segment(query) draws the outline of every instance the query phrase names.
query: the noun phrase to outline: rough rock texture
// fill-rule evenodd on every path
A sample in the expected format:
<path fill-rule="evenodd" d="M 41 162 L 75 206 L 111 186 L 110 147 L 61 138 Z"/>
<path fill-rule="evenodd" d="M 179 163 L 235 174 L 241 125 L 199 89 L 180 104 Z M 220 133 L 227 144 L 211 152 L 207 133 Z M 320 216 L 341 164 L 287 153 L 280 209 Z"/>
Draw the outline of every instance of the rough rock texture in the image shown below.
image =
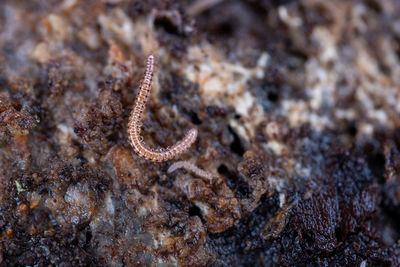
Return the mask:
<path fill-rule="evenodd" d="M 173 1 L 99 0 L 77 1 L 3 0 L 0 4 L 0 263 L 4 266 L 22 265 L 49 266 L 386 266 L 400 266 L 400 52 L 400 4 L 398 0 L 291 0 L 213 0 Z M 133 101 L 144 70 L 145 57 L 150 53 L 156 54 L 157 64 L 152 94 L 146 110 L 142 133 L 145 141 L 150 147 L 167 147 L 178 141 L 193 124 L 199 128 L 199 140 L 179 159 L 189 161 L 211 174 L 211 180 L 181 169 L 167 174 L 171 162 L 155 163 L 138 157 L 128 144 L 127 125 Z"/>

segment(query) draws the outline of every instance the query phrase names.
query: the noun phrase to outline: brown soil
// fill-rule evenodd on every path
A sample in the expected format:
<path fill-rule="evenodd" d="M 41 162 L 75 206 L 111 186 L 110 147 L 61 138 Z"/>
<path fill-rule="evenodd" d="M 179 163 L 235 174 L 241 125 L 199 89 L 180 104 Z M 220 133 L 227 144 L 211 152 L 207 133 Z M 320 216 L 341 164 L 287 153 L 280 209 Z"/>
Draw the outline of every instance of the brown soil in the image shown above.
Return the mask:
<path fill-rule="evenodd" d="M 175 0 L 99 0 L 77 1 L 2 0 L 0 7 L 0 266 L 28 265 L 33 266 L 366 266 L 400 266 L 400 35 L 400 5 L 398 0 L 302 0 L 231 0 Z M 188 151 L 172 162 L 156 163 L 143 159 L 134 153 L 128 142 L 127 125 L 134 98 L 143 73 L 146 56 L 154 52 L 157 62 L 153 90 L 148 103 L 142 132 L 145 142 L 152 148 L 172 146 L 194 125 L 199 129 L 198 139 Z M 214 176 L 208 180 L 181 169 L 167 174 L 168 167 L 176 160 L 187 160 Z"/>

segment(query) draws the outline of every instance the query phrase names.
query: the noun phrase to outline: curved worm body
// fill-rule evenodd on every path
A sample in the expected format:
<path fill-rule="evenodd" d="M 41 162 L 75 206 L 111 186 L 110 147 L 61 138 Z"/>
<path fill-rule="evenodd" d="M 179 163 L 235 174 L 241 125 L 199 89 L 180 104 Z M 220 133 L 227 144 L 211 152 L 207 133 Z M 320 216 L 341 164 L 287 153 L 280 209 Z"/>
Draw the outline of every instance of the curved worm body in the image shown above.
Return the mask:
<path fill-rule="evenodd" d="M 192 163 L 188 161 L 179 161 L 174 163 L 168 168 L 167 172 L 170 173 L 171 173 L 178 169 L 183 168 L 191 171 L 198 176 L 209 180 L 212 180 L 214 175 L 213 174 L 202 169 L 201 169 Z"/>
<path fill-rule="evenodd" d="M 138 155 L 148 160 L 159 162 L 170 160 L 186 151 L 195 141 L 199 132 L 196 127 L 190 129 L 183 139 L 179 141 L 171 147 L 166 149 L 154 149 L 150 148 L 145 144 L 141 135 L 141 124 L 143 117 L 143 113 L 150 94 L 153 74 L 154 70 L 154 55 L 149 55 L 147 59 L 146 68 L 144 78 L 139 88 L 129 120 L 128 127 L 128 131 L 130 143 L 133 148 Z"/>

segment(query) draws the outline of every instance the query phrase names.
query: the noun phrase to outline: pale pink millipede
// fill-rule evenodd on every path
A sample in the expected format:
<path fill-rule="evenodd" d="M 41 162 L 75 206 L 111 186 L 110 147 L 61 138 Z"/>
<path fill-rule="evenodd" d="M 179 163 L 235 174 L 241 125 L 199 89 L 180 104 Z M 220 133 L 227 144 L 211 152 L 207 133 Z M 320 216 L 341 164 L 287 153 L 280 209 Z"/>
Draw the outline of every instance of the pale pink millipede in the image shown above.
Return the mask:
<path fill-rule="evenodd" d="M 198 176 L 205 179 L 212 180 L 214 176 L 212 173 L 206 171 L 201 169 L 192 163 L 188 161 L 179 161 L 174 163 L 168 168 L 167 172 L 170 173 L 171 173 L 178 169 L 183 168 L 184 168 L 191 171 Z"/>
<path fill-rule="evenodd" d="M 141 127 L 140 127 L 143 117 L 143 113 L 150 94 L 154 69 L 154 57 L 152 54 L 148 56 L 146 66 L 144 78 L 139 88 L 128 123 L 128 131 L 130 143 L 133 148 L 138 155 L 148 160 L 159 162 L 170 160 L 186 151 L 195 141 L 199 132 L 196 127 L 191 128 L 183 139 L 179 141 L 171 147 L 164 149 L 154 149 L 150 148 L 145 144 L 141 135 Z"/>

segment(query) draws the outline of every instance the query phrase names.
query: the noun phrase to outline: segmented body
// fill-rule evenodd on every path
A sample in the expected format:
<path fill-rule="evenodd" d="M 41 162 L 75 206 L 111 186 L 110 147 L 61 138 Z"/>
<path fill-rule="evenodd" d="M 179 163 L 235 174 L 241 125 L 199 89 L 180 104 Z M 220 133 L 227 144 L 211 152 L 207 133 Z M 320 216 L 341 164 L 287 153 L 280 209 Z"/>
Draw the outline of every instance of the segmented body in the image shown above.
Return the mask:
<path fill-rule="evenodd" d="M 154 149 L 150 148 L 145 144 L 141 135 L 141 123 L 143 119 L 143 113 L 146 107 L 146 104 L 151 91 L 152 80 L 154 69 L 154 55 L 149 55 L 147 59 L 146 68 L 144 78 L 139 88 L 130 117 L 128 125 L 128 131 L 130 143 L 133 148 L 138 155 L 148 160 L 159 162 L 170 160 L 186 151 L 195 141 L 199 132 L 196 127 L 190 129 L 183 139 L 167 149 Z"/>
<path fill-rule="evenodd" d="M 188 161 L 179 161 L 172 164 L 167 171 L 169 173 L 171 173 L 178 169 L 183 168 L 193 172 L 195 174 L 200 177 L 210 180 L 212 180 L 215 175 L 214 175 L 211 173 L 201 169 L 192 163 Z"/>

